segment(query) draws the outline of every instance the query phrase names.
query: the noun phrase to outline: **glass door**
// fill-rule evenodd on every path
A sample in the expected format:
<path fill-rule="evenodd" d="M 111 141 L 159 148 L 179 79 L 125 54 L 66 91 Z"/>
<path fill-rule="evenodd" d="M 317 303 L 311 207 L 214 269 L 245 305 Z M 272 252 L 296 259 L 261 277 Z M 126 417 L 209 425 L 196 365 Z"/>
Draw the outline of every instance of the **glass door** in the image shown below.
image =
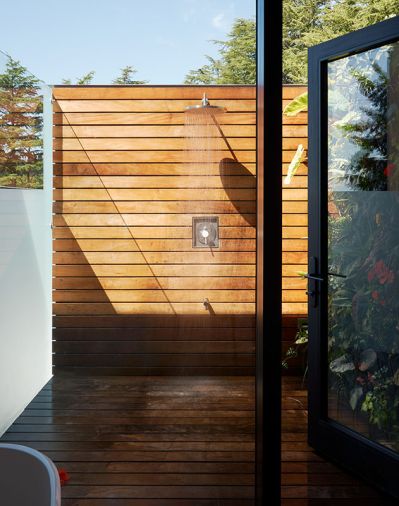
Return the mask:
<path fill-rule="evenodd" d="M 310 224 L 309 264 L 310 368 L 310 442 L 316 449 L 399 498 L 398 474 L 399 470 L 399 41 L 399 17 L 390 20 L 315 47 L 310 52 L 309 162 L 310 184 L 309 212 Z"/>

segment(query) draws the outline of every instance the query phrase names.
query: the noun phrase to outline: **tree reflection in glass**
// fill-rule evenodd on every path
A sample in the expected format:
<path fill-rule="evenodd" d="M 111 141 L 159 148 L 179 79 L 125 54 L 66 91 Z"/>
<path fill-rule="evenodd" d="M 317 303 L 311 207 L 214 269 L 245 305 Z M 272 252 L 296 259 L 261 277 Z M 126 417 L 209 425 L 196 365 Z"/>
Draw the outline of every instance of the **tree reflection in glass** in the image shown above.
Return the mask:
<path fill-rule="evenodd" d="M 393 44 L 334 61 L 328 65 L 328 241 L 329 271 L 346 277 L 329 276 L 328 297 L 329 416 L 339 422 L 386 446 L 399 450 L 399 196 L 397 190 L 399 150 L 397 107 L 398 101 L 399 45 Z"/>

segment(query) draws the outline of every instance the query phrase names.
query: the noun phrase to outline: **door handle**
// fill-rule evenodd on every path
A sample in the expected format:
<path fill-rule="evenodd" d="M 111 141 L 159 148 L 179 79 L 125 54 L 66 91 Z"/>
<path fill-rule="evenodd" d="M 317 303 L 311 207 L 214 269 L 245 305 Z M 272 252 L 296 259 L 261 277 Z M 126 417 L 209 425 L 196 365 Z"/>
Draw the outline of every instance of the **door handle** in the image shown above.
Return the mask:
<path fill-rule="evenodd" d="M 330 276 L 333 276 L 343 278 L 347 278 L 347 276 L 345 275 L 333 272 L 328 272 L 329 277 Z"/>
<path fill-rule="evenodd" d="M 321 282 L 324 281 L 324 277 L 323 279 L 322 277 L 311 274 L 305 274 L 304 276 L 305 278 Z"/>
<path fill-rule="evenodd" d="M 318 283 L 325 281 L 325 279 L 319 275 L 315 274 L 319 271 L 318 260 L 316 257 L 310 257 L 308 265 L 308 273 L 303 276 L 308 280 L 308 287 L 307 294 L 311 302 L 312 307 L 316 308 L 318 305 L 319 294 Z"/>

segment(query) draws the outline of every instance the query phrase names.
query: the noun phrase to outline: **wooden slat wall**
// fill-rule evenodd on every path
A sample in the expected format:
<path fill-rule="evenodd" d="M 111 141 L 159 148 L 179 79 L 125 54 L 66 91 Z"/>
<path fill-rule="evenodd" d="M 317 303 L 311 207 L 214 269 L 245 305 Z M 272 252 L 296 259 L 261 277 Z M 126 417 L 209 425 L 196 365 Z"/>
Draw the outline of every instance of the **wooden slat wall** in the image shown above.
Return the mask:
<path fill-rule="evenodd" d="M 54 99 L 54 361 L 56 368 L 113 373 L 156 374 L 252 374 L 254 365 L 255 262 L 255 186 L 256 182 L 255 151 L 256 120 L 255 87 L 154 87 L 54 87 Z M 302 166 L 295 182 L 284 189 L 284 278 L 283 311 L 288 314 L 297 314 L 304 310 L 303 285 L 296 272 L 305 262 L 306 191 L 305 170 Z M 228 143 L 218 156 L 236 163 L 224 165 L 222 176 L 218 163 L 211 170 L 188 164 L 184 124 L 184 107 L 198 103 L 205 90 L 213 105 L 221 105 L 228 110 L 219 121 Z M 191 223 L 193 215 L 216 215 L 220 221 L 221 248 L 211 251 L 191 249 Z M 284 171 L 299 142 L 306 143 L 306 119 L 284 120 Z M 284 100 L 288 101 L 302 90 L 297 87 L 285 87 Z M 205 297 L 211 302 L 211 311 L 206 311 L 202 303 Z"/>
<path fill-rule="evenodd" d="M 307 271 L 307 227 L 308 223 L 307 208 L 307 164 L 301 164 L 289 185 L 284 183 L 284 178 L 287 173 L 289 164 L 292 159 L 299 144 L 303 145 L 307 150 L 307 113 L 303 112 L 295 117 L 283 116 L 283 250 L 283 301 L 287 302 L 283 306 L 283 314 L 287 316 L 305 315 L 307 311 L 306 299 L 306 280 L 302 279 L 298 273 Z M 288 86 L 283 87 L 283 106 L 287 105 L 293 98 L 306 91 L 306 86 Z"/>
<path fill-rule="evenodd" d="M 254 360 L 255 269 L 256 201 L 255 137 L 256 133 L 255 88 L 249 87 L 145 87 L 60 87 L 54 89 L 54 283 L 54 363 L 59 369 L 74 368 L 85 371 L 138 374 L 253 374 Z M 219 144 L 218 138 L 212 146 L 217 152 L 217 162 L 211 166 L 193 164 L 187 146 L 184 111 L 186 106 L 198 104 L 205 90 L 213 105 L 224 106 L 228 110 L 221 119 L 221 127 L 228 143 Z M 191 218 L 196 215 L 214 215 L 220 218 L 221 247 L 214 250 L 192 248 Z M 221 172 L 219 160 L 237 158 Z M 206 297 L 212 306 L 207 310 L 202 303 Z"/>
<path fill-rule="evenodd" d="M 284 357 L 289 347 L 293 346 L 298 326 L 298 318 L 304 318 L 307 314 L 306 280 L 302 279 L 298 272 L 307 272 L 307 237 L 308 233 L 307 196 L 308 182 L 307 163 L 301 164 L 296 174 L 289 185 L 284 184 L 284 177 L 287 173 L 288 167 L 295 151 L 283 151 L 283 192 L 285 191 L 283 202 L 283 251 L 286 255 L 289 251 L 293 255 L 289 262 L 283 263 L 283 300 L 288 301 L 283 308 L 282 351 Z M 301 143 L 306 150 L 308 145 L 307 140 L 308 117 L 306 111 L 292 118 L 283 116 L 283 135 L 295 140 L 294 150 Z M 283 369 L 283 374 L 294 375 L 303 374 L 306 363 L 306 357 L 301 349 L 298 357 L 290 360 L 288 370 Z M 287 85 L 283 89 L 284 106 L 297 96 L 308 89 L 304 86 Z"/>

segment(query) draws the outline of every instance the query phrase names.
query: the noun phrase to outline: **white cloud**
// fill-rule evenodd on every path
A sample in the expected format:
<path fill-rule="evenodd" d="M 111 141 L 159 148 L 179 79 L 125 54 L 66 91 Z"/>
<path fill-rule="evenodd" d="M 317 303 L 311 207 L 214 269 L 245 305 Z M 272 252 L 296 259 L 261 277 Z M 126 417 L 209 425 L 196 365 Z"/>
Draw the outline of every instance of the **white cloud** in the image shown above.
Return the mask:
<path fill-rule="evenodd" d="M 226 16 L 224 12 L 221 12 L 217 14 L 212 18 L 212 24 L 215 28 L 220 29 L 224 29 L 226 26 Z"/>

